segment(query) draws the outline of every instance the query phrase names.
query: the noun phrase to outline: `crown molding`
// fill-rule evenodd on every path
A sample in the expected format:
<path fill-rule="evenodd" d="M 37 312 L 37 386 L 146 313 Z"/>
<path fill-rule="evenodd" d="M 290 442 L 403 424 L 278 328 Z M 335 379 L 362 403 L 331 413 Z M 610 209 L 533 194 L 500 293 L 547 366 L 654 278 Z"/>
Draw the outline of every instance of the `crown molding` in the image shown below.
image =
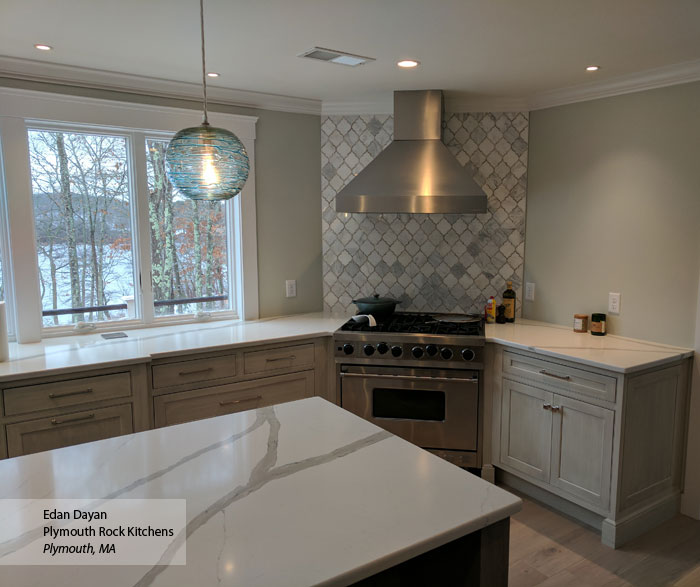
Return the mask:
<path fill-rule="evenodd" d="M 469 112 L 501 112 L 528 111 L 528 102 L 522 99 L 498 98 L 471 98 L 458 96 L 454 97 L 445 96 L 445 111 L 454 113 Z M 323 101 L 322 115 L 393 114 L 393 97 L 390 97 L 373 101 L 363 101 L 359 102 L 347 101 Z"/>
<path fill-rule="evenodd" d="M 609 80 L 585 84 L 539 93 L 532 96 L 526 101 L 530 110 L 536 110 L 630 93 L 648 90 L 691 82 L 700 80 L 700 59 L 619 76 Z"/>
<path fill-rule="evenodd" d="M 0 77 L 94 89 L 177 99 L 201 100 L 201 86 L 196 84 L 94 69 L 0 56 Z M 225 88 L 207 84 L 209 104 L 244 107 L 295 113 L 319 115 L 321 111 L 321 100 L 291 97 L 265 93 Z"/>
<path fill-rule="evenodd" d="M 619 76 L 609 80 L 590 83 L 534 94 L 526 98 L 473 98 L 457 96 L 444 98 L 447 112 L 495 112 L 536 110 L 696 81 L 700 81 L 700 59 Z M 176 99 L 200 100 L 201 87 L 196 84 L 135 75 L 0 56 L 0 77 L 39 82 Z M 393 99 L 389 96 L 383 99 L 364 101 L 324 101 L 231 89 L 208 85 L 209 103 L 223 105 L 316 115 L 389 114 L 393 113 Z"/>

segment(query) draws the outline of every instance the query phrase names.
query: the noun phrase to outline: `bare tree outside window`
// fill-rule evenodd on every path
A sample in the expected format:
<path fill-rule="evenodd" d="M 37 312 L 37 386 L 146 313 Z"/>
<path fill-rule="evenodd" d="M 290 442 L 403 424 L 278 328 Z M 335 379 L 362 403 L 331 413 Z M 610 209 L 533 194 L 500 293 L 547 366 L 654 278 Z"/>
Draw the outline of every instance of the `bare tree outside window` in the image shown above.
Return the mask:
<path fill-rule="evenodd" d="M 224 204 L 219 202 L 193 201 L 178 194 L 169 182 L 165 173 L 164 156 L 168 141 L 149 138 L 146 142 L 149 195 L 149 218 L 152 253 L 152 282 L 156 316 L 190 313 L 198 311 L 218 311 L 230 309 L 228 278 L 226 220 Z"/>
<path fill-rule="evenodd" d="M 80 320 L 98 322 L 123 319 L 128 316 L 123 298 L 134 294 L 134 272 L 131 227 L 127 141 L 126 137 L 47 130 L 30 130 L 28 134 L 31 167 L 33 199 L 44 326 L 66 325 Z"/>

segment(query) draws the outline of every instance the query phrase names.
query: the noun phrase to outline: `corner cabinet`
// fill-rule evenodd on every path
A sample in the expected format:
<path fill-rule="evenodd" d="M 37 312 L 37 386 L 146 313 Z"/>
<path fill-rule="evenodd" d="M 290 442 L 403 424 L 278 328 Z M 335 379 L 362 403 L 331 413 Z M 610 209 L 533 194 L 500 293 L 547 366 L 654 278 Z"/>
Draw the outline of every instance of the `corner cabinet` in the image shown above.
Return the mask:
<path fill-rule="evenodd" d="M 690 358 L 665 366 L 625 375 L 539 355 L 533 352 L 508 350 L 499 345 L 489 345 L 487 360 L 487 404 L 492 426 L 491 443 L 484 458 L 498 469 L 500 480 L 601 529 L 603 542 L 615 548 L 677 513 L 683 482 L 683 466 L 689 386 Z"/>

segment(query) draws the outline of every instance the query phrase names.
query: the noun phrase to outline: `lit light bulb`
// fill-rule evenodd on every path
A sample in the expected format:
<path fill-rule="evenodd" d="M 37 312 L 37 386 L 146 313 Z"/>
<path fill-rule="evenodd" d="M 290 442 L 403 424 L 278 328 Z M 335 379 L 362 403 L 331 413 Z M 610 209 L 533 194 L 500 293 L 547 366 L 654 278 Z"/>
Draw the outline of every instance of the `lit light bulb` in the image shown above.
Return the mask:
<path fill-rule="evenodd" d="M 203 163 L 202 175 L 204 182 L 207 187 L 211 187 L 215 186 L 219 183 L 219 179 L 218 174 L 213 162 L 211 155 L 207 155 L 204 160 Z"/>

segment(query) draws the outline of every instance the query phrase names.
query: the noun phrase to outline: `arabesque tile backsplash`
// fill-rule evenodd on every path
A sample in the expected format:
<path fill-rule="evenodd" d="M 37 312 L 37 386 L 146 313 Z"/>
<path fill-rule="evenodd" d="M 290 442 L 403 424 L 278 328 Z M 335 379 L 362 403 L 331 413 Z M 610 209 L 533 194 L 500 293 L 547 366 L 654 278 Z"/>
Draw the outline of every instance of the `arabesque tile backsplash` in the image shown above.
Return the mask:
<path fill-rule="evenodd" d="M 488 196 L 488 212 L 484 214 L 339 214 L 335 212 L 335 195 L 393 139 L 393 117 L 388 115 L 323 116 L 321 129 L 322 209 L 324 308 L 329 311 L 354 312 L 353 299 L 377 293 L 401 299 L 399 309 L 412 311 L 481 312 L 488 297 L 494 295 L 499 301 L 507 280 L 512 280 L 519 301 L 522 293 L 527 180 L 528 116 L 526 112 L 507 113 L 458 113 L 446 115 L 443 140 L 462 165 L 466 165 Z M 515 312 L 520 315 L 520 302 Z"/>

